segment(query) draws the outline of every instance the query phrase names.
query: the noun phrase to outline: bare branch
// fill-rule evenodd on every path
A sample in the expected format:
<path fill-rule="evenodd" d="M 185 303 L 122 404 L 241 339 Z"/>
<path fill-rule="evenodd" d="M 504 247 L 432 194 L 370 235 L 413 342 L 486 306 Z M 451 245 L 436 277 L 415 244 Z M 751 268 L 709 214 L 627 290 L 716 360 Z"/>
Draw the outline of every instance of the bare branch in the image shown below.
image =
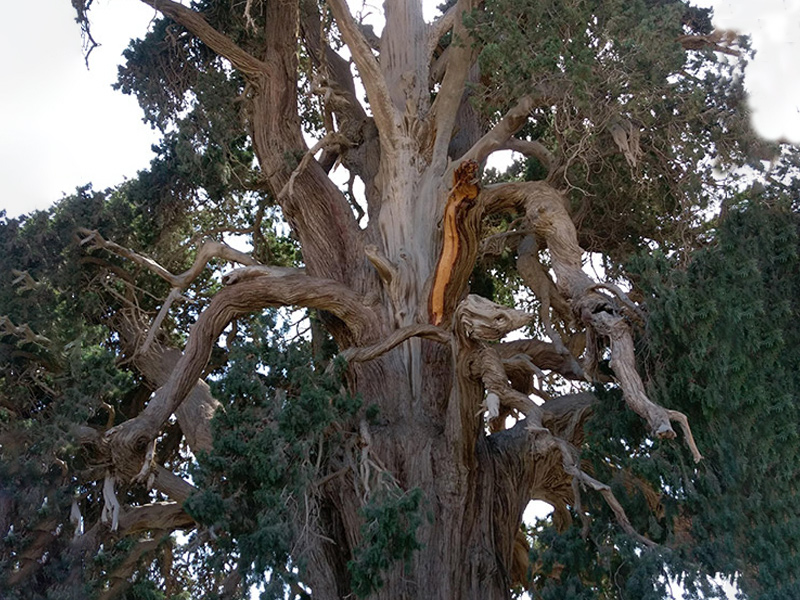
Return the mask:
<path fill-rule="evenodd" d="M 229 38 L 216 30 L 197 12 L 172 0 L 140 0 L 178 23 L 195 35 L 205 44 L 215 52 L 230 61 L 232 65 L 246 76 L 250 78 L 266 74 L 266 65 L 242 49 Z"/>
<path fill-rule="evenodd" d="M 561 337 L 554 328 L 550 316 L 551 305 L 565 321 L 570 322 L 570 307 L 539 260 L 538 247 L 535 235 L 529 234 L 518 244 L 517 271 L 525 283 L 535 295 L 540 302 L 539 314 L 541 323 L 546 333 L 561 352 L 566 353 L 566 348 Z"/>
<path fill-rule="evenodd" d="M 169 531 L 195 525 L 194 520 L 186 513 L 178 502 L 159 502 L 140 506 L 134 507 L 123 512 L 119 518 L 120 531 L 126 534 L 132 534 L 155 530 L 162 530 Z"/>
<path fill-rule="evenodd" d="M 554 166 L 556 161 L 555 156 L 540 142 L 536 140 L 523 140 L 512 137 L 499 149 L 516 151 L 525 156 L 536 158 L 544 167 L 550 173 Z"/>
<path fill-rule="evenodd" d="M 160 465 L 155 465 L 154 470 L 155 477 L 153 487 L 176 502 L 182 505 L 189 497 L 193 493 L 197 491 L 197 488 L 171 471 Z"/>
<path fill-rule="evenodd" d="M 448 149 L 455 125 L 459 107 L 463 100 L 466 81 L 470 68 L 474 61 L 476 52 L 469 40 L 469 35 L 463 23 L 463 15 L 472 10 L 477 3 L 473 0 L 459 0 L 455 6 L 448 13 L 455 11 L 452 16 L 453 40 L 448 49 L 447 63 L 444 67 L 445 71 L 441 86 L 431 109 L 435 122 L 436 137 L 433 153 L 434 161 L 446 159 Z"/>
<path fill-rule="evenodd" d="M 579 363 L 570 353 L 561 351 L 556 344 L 534 339 L 521 339 L 495 345 L 496 350 L 504 361 L 508 361 L 521 354 L 529 358 L 534 365 L 541 369 L 551 370 L 571 379 L 583 379 L 585 375 Z"/>
<path fill-rule="evenodd" d="M 508 141 L 525 123 L 531 111 L 542 103 L 542 98 L 536 98 L 530 94 L 522 97 L 514 107 L 507 112 L 505 116 L 468 151 L 459 161 L 472 160 L 481 163 L 493 152 L 503 148 Z"/>
<path fill-rule="evenodd" d="M 629 316 L 643 324 L 646 320 L 645 316 L 641 309 L 632 301 L 628 297 L 617 285 L 609 282 L 599 282 L 595 284 L 589 289 L 605 289 L 613 293 L 617 300 L 622 303 L 629 312 Z"/>
<path fill-rule="evenodd" d="M 656 543 L 644 537 L 633 528 L 624 510 L 608 485 L 593 478 L 578 467 L 577 462 L 572 455 L 572 448 L 565 440 L 553 437 L 553 443 L 560 449 L 562 456 L 562 464 L 565 472 L 572 476 L 578 483 L 599 492 L 613 512 L 618 523 L 625 532 L 647 547 L 656 547 Z"/>
<path fill-rule="evenodd" d="M 122 344 L 126 351 L 133 354 L 132 363 L 154 388 L 163 386 L 168 380 L 173 370 L 180 360 L 181 352 L 175 348 L 167 347 L 156 341 L 145 349 L 144 344 L 136 350 L 137 341 L 141 329 L 137 318 L 125 312 L 118 318 L 115 327 L 119 333 Z M 187 398 L 176 411 L 178 423 L 191 450 L 196 454 L 203 450 L 209 451 L 212 446 L 211 420 L 220 404 L 212 395 L 207 384 L 198 379 Z"/>
<path fill-rule="evenodd" d="M 318 151 L 322 149 L 337 148 L 339 149 L 348 147 L 351 143 L 345 136 L 335 132 L 329 132 L 310 149 L 305 154 L 278 195 L 278 200 L 282 200 L 287 196 L 294 194 L 294 184 L 296 179 L 308 166 L 310 162 Z"/>
<path fill-rule="evenodd" d="M 255 265 L 259 263 L 247 254 L 236 250 L 224 243 L 208 239 L 198 250 L 193 265 L 182 274 L 174 275 L 151 258 L 139 254 L 132 250 L 121 246 L 111 241 L 105 240 L 98 231 L 79 228 L 78 233 L 84 237 L 81 241 L 81 245 L 91 244 L 93 247 L 105 249 L 117 255 L 128 259 L 146 268 L 168 282 L 175 288 L 186 290 L 191 283 L 197 278 L 211 259 L 216 258 L 221 258 L 228 261 L 248 265 Z"/>
<path fill-rule="evenodd" d="M 375 359 L 412 337 L 419 337 L 432 340 L 441 343 L 448 343 L 452 342 L 452 336 L 439 327 L 426 324 L 419 324 L 398 329 L 379 343 L 368 347 L 353 347 L 342 352 L 341 356 L 350 362 L 363 362 Z"/>
<path fill-rule="evenodd" d="M 136 352 L 141 353 L 146 353 L 155 339 L 163 321 L 166 317 L 173 303 L 178 299 L 182 297 L 181 290 L 176 287 L 171 289 L 170 293 L 165 300 L 158 314 L 150 326 L 147 336 L 141 346 Z"/>
<path fill-rule="evenodd" d="M 397 123 L 399 117 L 391 99 L 391 95 L 381 72 L 380 66 L 363 34 L 360 30 L 344 0 L 327 0 L 344 40 L 350 50 L 363 82 L 381 139 L 381 146 L 388 154 L 393 154 L 398 142 Z"/>
<path fill-rule="evenodd" d="M 457 3 L 452 6 L 442 15 L 432 23 L 429 28 L 426 50 L 430 63 L 442 37 L 452 28 L 456 22 L 456 15 L 463 15 L 463 5 Z"/>
<path fill-rule="evenodd" d="M 675 410 L 667 410 L 670 419 L 679 423 L 686 439 L 686 442 L 690 449 L 696 463 L 701 461 L 703 457 L 698 448 L 694 440 L 688 420 L 685 414 Z"/>
<path fill-rule="evenodd" d="M 648 398 L 642 381 L 636 369 L 633 341 L 630 327 L 613 298 L 595 291 L 597 285 L 582 269 L 583 250 L 578 244 L 576 228 L 567 211 L 564 197 L 545 182 L 507 183 L 484 188 L 478 200 L 488 211 L 508 209 L 523 210 L 533 231 L 544 239 L 550 252 L 559 291 L 569 298 L 574 314 L 586 325 L 589 335 L 593 332 L 609 341 L 611 349 L 611 367 L 623 393 L 627 406 L 647 421 L 653 435 L 660 438 L 674 438 L 676 434 L 671 425 L 671 420 L 676 420 L 688 429 L 688 422 L 671 413 Z M 686 435 L 687 441 L 697 461 L 700 456 L 690 435 Z M 621 298 L 626 297 L 620 290 L 616 289 Z"/>
<path fill-rule="evenodd" d="M 286 267 L 266 265 L 253 265 L 237 268 L 232 270 L 222 276 L 222 281 L 223 285 L 233 285 L 254 277 L 283 277 L 289 275 L 304 275 L 306 271 L 302 268 Z"/>

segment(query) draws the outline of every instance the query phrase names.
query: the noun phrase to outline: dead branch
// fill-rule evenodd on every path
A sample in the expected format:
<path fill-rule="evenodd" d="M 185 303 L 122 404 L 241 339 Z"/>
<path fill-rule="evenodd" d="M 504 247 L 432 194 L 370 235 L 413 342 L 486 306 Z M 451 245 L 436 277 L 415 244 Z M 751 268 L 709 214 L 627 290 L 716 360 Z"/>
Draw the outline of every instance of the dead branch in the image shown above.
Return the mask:
<path fill-rule="evenodd" d="M 85 237 L 80 241 L 81 245 L 91 244 L 90 248 L 99 248 L 104 249 L 146 268 L 169 283 L 175 288 L 186 290 L 213 258 L 221 258 L 227 261 L 247 265 L 255 265 L 259 263 L 247 254 L 236 250 L 222 242 L 207 240 L 198 250 L 193 265 L 186 271 L 178 275 L 173 274 L 152 259 L 115 243 L 104 239 L 98 231 L 79 228 L 78 233 Z"/>
<path fill-rule="evenodd" d="M 294 184 L 296 179 L 308 166 L 308 165 L 318 151 L 323 149 L 336 148 L 341 152 L 341 148 L 346 148 L 352 144 L 345 136 L 337 132 L 330 131 L 310 149 L 306 152 L 298 165 L 292 173 L 288 181 L 281 190 L 278 195 L 278 200 L 283 200 L 285 196 L 294 194 Z"/>
<path fill-rule="evenodd" d="M 461 157 L 458 162 L 471 160 L 481 163 L 493 152 L 503 148 L 508 141 L 525 123 L 531 111 L 542 103 L 542 99 L 530 95 L 526 95 L 519 99 L 518 103 L 511 109 L 506 114 L 495 126 L 474 144 L 472 148 Z"/>
<path fill-rule="evenodd" d="M 550 278 L 547 272 L 540 263 L 537 243 L 535 235 L 527 235 L 520 243 L 518 247 L 517 270 L 525 283 L 531 290 L 540 302 L 539 314 L 541 323 L 545 331 L 560 352 L 567 353 L 566 348 L 561 337 L 554 328 L 550 316 L 551 304 L 562 319 L 569 322 L 570 307 Z"/>
<path fill-rule="evenodd" d="M 442 37 L 453 28 L 456 21 L 457 12 L 460 17 L 463 7 L 457 3 L 452 6 L 442 15 L 432 23 L 429 27 L 426 46 L 429 63 L 432 59 Z"/>
<path fill-rule="evenodd" d="M 543 144 L 536 140 L 522 140 L 511 136 L 499 150 L 510 150 L 524 155 L 524 156 L 536 158 L 545 168 L 549 175 L 556 163 L 556 159 L 552 152 Z"/>
<path fill-rule="evenodd" d="M 611 120 L 608 126 L 608 129 L 616 145 L 625 158 L 627 163 L 632 169 L 636 167 L 643 154 L 640 144 L 640 129 L 625 119 L 619 117 Z"/>
<path fill-rule="evenodd" d="M 595 479 L 580 469 L 573 455 L 573 449 L 565 440 L 552 436 L 552 442 L 561 452 L 564 471 L 573 477 L 576 482 L 599 492 L 615 516 L 617 522 L 624 531 L 642 544 L 648 547 L 656 547 L 656 543 L 644 537 L 633 528 L 623 508 L 608 485 Z"/>
<path fill-rule="evenodd" d="M 222 258 L 228 261 L 253 266 L 259 264 L 247 254 L 236 250 L 224 243 L 211 240 L 205 241 L 198 250 L 192 266 L 186 271 L 179 275 L 174 275 L 152 259 L 115 243 L 104 239 L 98 231 L 79 228 L 78 233 L 85 237 L 80 241 L 81 245 L 91 244 L 91 247 L 104 249 L 144 267 L 171 284 L 172 289 L 160 308 L 159 312 L 148 329 L 148 333 L 140 348 L 135 352 L 144 353 L 148 351 L 172 305 L 198 276 L 213 258 Z"/>
<path fill-rule="evenodd" d="M 194 526 L 195 522 L 183 509 L 179 502 L 158 502 L 135 507 L 123 511 L 119 518 L 120 531 L 128 535 L 156 530 L 169 531 L 182 528 Z"/>
<path fill-rule="evenodd" d="M 653 435 L 660 438 L 676 437 L 670 421 L 677 420 L 683 428 L 685 422 L 648 398 L 641 379 L 636 369 L 632 335 L 629 325 L 611 298 L 595 291 L 596 284 L 582 269 L 583 249 L 578 245 L 576 229 L 567 211 L 564 198 L 546 182 L 508 183 L 484 188 L 478 200 L 488 210 L 523 210 L 534 232 L 545 241 L 550 252 L 558 290 L 570 299 L 573 312 L 587 328 L 608 341 L 611 347 L 611 367 L 623 393 L 627 406 L 647 421 Z M 702 458 L 688 434 L 686 440 L 696 460 Z M 614 291 L 625 297 L 618 288 Z"/>
<path fill-rule="evenodd" d="M 147 336 L 141 346 L 135 351 L 138 353 L 146 353 L 149 349 L 161 327 L 161 325 L 166 317 L 173 303 L 182 297 L 181 291 L 178 287 L 173 287 L 164 302 L 156 317 L 150 325 Z"/>
<path fill-rule="evenodd" d="M 450 12 L 454 11 L 452 19 L 453 38 L 454 42 L 449 46 L 444 67 L 444 74 L 440 88 L 431 108 L 436 134 L 433 151 L 433 163 L 445 160 L 456 122 L 459 108 L 462 102 L 468 74 L 477 54 L 477 49 L 470 43 L 469 34 L 463 23 L 463 16 L 474 8 L 478 3 L 473 0 L 459 0 Z M 428 43 L 429 56 L 433 53 Z M 459 40 L 457 46 L 455 40 Z M 449 21 L 449 16 L 445 15 Z"/>
<path fill-rule="evenodd" d="M 569 379 L 584 379 L 585 375 L 582 367 L 570 352 L 562 352 L 555 344 L 535 339 L 521 339 L 497 344 L 494 346 L 506 366 L 506 370 L 510 379 L 514 382 L 514 372 L 509 370 L 509 361 L 513 360 L 515 356 L 523 355 L 529 359 L 535 366 L 541 369 L 554 371 Z"/>
<path fill-rule="evenodd" d="M 528 418 L 530 423 L 541 423 L 541 410 L 530 398 L 510 385 L 502 360 L 494 346 L 485 342 L 498 340 L 508 333 L 525 325 L 530 321 L 531 315 L 522 311 L 504 307 L 479 296 L 470 295 L 460 303 L 456 311 L 454 328 L 458 345 L 459 359 L 469 365 L 471 377 L 482 382 L 484 389 L 489 395 L 484 406 L 491 418 L 499 416 L 503 410 L 517 410 Z"/>

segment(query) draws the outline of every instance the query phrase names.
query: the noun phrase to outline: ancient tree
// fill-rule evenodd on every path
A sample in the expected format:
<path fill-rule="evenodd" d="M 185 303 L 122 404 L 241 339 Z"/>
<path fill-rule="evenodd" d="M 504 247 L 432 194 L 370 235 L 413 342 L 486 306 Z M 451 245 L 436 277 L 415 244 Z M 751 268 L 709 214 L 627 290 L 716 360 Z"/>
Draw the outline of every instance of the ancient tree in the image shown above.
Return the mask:
<path fill-rule="evenodd" d="M 385 0 L 383 25 L 366 20 L 343 0 L 248 0 L 244 2 L 142 0 L 158 13 L 148 33 L 127 49 L 118 86 L 139 98 L 147 120 L 164 134 L 151 170 L 101 195 L 84 189 L 51 218 L 68 236 L 75 272 L 46 275 L 42 259 L 18 266 L 11 283 L 17 295 L 48 293 L 55 306 L 74 283 L 83 333 L 63 333 L 61 345 L 32 326 L 34 315 L 5 317 L 3 330 L 38 363 L 25 376 L 30 394 L 51 400 L 82 397 L 86 410 L 57 431 L 71 441 L 53 449 L 47 471 L 73 521 L 53 508 L 4 559 L 6 583 L 24 597 L 25 581 L 45 581 L 56 543 L 66 574 L 53 589 L 86 589 L 107 598 L 142 592 L 144 582 L 168 596 L 189 588 L 195 597 L 234 597 L 265 573 L 275 597 L 504 598 L 568 567 L 532 561 L 531 545 L 542 544 L 522 524 L 523 510 L 534 498 L 552 504 L 555 528 L 588 532 L 597 518 L 646 556 L 659 556 L 665 543 L 691 539 L 686 515 L 665 514 L 657 487 L 667 480 L 617 467 L 617 488 L 587 461 L 586 419 L 622 406 L 641 422 L 639 457 L 666 447 L 689 474 L 704 460 L 684 411 L 656 401 L 635 353 L 647 320 L 642 291 L 624 267 L 637 252 L 656 250 L 680 265 L 708 239 L 727 185 L 711 174 L 778 154 L 749 133 L 740 82 L 747 40 L 711 30 L 708 13 L 676 0 L 594 1 L 456 0 L 426 22 L 420 0 Z M 654 533 L 628 514 L 629 496 L 648 499 L 648 518 L 685 537 Z M 485 172 L 486 161 L 503 149 L 517 152 L 511 173 Z M 98 385 L 69 397 L 64 372 L 76 381 L 86 372 Z M 84 34 L 92 45 L 90 2 L 73 1 Z M 10 501 L 0 520 L 7 531 L 16 501 Z M 92 339 L 99 351 L 74 357 Z M 29 441 L 6 449 L 22 457 Z M 189 545 L 178 546 L 176 531 L 189 535 Z"/>

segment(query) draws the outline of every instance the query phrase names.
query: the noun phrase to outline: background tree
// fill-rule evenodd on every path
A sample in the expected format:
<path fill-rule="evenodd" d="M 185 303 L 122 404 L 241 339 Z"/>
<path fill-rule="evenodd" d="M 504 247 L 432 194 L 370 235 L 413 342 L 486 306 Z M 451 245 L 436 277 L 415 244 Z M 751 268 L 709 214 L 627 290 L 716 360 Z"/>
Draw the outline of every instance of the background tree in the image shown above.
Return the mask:
<path fill-rule="evenodd" d="M 793 150 L 761 143 L 749 131 L 741 79 L 747 40 L 711 30 L 708 12 L 673 0 L 451 2 L 433 23 L 425 23 L 419 1 L 387 0 L 381 35 L 354 17 L 344 1 L 150 2 L 161 16 L 126 52 L 118 86 L 138 98 L 147 120 L 164 134 L 150 170 L 112 191 L 81 189 L 49 212 L 2 222 L 2 483 L 0 505 L 3 586 L 15 597 L 235 597 L 261 581 L 266 597 L 505 598 L 526 588 L 542 598 L 661 598 L 670 574 L 710 596 L 707 573 L 739 574 L 741 588 L 756 598 L 796 596 L 795 439 L 797 235 Z M 485 160 L 501 148 L 526 156 L 507 173 L 481 173 Z M 521 527 L 522 512 L 533 498 L 551 503 L 554 515 L 534 528 Z M 737 197 L 735 177 L 714 177 L 746 164 L 759 187 Z M 78 20 L 90 42 L 89 2 L 77 2 Z M 498 341 L 525 326 L 521 340 Z"/>

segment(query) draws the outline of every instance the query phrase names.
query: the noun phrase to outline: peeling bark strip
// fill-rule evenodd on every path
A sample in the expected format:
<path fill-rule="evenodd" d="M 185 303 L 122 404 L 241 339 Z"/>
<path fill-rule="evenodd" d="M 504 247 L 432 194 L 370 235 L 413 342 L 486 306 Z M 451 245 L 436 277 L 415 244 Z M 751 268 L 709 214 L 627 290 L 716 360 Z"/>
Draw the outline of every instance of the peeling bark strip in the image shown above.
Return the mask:
<path fill-rule="evenodd" d="M 446 298 L 446 292 L 450 290 L 450 285 L 453 280 L 457 261 L 463 257 L 462 244 L 461 240 L 464 236 L 460 223 L 463 219 L 463 215 L 472 205 L 480 190 L 476 182 L 479 165 L 474 161 L 465 161 L 456 168 L 453 175 L 453 186 L 447 200 L 443 220 L 444 237 L 442 251 L 437 266 L 430 298 L 430 320 L 435 325 L 441 325 L 447 310 L 446 301 L 453 302 L 454 298 Z"/>

